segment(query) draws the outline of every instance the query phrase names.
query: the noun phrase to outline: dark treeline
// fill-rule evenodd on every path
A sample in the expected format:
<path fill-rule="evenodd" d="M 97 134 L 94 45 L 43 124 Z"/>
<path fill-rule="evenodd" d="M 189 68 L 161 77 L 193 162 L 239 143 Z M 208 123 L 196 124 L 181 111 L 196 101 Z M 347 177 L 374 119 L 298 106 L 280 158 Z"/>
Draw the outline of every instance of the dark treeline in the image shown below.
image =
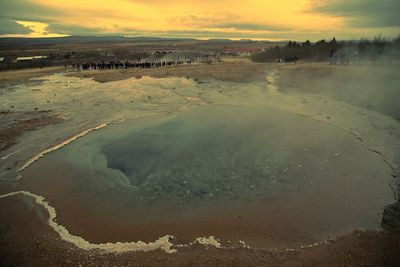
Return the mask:
<path fill-rule="evenodd" d="M 358 41 L 342 41 L 338 42 L 335 38 L 329 41 L 321 40 L 312 44 L 309 40 L 302 43 L 293 41 L 289 41 L 285 46 L 277 46 L 266 49 L 264 52 L 256 53 L 252 55 L 252 60 L 256 62 L 296 62 L 297 60 L 316 61 L 326 61 L 330 60 L 334 63 L 342 63 L 346 64 L 359 61 L 370 60 L 381 60 L 390 61 L 400 59 L 400 36 L 394 39 L 388 39 L 378 36 L 371 40 L 367 39 L 362 39 Z"/>

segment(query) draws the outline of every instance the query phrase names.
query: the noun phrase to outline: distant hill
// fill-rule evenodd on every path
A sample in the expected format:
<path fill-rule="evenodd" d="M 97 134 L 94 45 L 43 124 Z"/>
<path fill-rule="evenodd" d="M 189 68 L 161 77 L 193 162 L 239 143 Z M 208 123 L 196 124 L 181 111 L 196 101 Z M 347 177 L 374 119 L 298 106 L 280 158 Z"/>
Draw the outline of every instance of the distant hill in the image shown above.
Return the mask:
<path fill-rule="evenodd" d="M 274 42 L 260 41 L 255 41 L 248 39 L 237 40 L 223 39 L 218 39 L 200 40 L 192 38 L 174 38 L 152 37 L 134 36 L 136 37 L 117 36 L 71 36 L 63 37 L 41 38 L 24 38 L 8 37 L 0 38 L 0 47 L 9 47 L 11 46 L 16 47 L 39 46 L 51 45 L 66 44 L 77 44 L 100 43 L 121 43 L 125 42 L 142 43 L 164 44 L 173 43 L 181 43 L 188 42 L 201 43 L 216 44 L 255 43 L 272 43 Z"/>
<path fill-rule="evenodd" d="M 172 38 L 150 37 L 136 37 L 114 36 L 69 36 L 65 37 L 39 38 L 24 38 L 10 37 L 0 38 L 0 46 L 8 46 L 12 45 L 17 46 L 42 45 L 68 44 L 91 43 L 103 43 L 126 42 L 134 42 L 141 43 L 152 42 L 156 43 L 169 42 L 181 42 L 193 40 L 194 41 L 196 39 L 184 38 Z"/>

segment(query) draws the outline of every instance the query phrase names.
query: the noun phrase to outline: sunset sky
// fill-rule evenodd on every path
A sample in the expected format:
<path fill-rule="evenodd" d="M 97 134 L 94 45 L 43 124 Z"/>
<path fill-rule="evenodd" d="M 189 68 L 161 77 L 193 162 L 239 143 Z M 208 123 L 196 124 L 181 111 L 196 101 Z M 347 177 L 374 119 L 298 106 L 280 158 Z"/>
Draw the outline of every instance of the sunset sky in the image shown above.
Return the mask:
<path fill-rule="evenodd" d="M 278 40 L 286 39 L 301 40 L 307 39 L 314 40 L 334 37 L 341 39 L 357 39 L 361 37 L 370 37 L 380 34 L 390 37 L 398 36 L 400 32 L 400 0 L 280 0 L 276 1 L 264 0 L 151 0 L 64 0 L 0 0 L 0 37 L 53 37 L 69 35 L 113 35 L 136 36 L 183 37 L 206 39 L 211 38 L 221 38 L 240 39 L 244 38 Z"/>

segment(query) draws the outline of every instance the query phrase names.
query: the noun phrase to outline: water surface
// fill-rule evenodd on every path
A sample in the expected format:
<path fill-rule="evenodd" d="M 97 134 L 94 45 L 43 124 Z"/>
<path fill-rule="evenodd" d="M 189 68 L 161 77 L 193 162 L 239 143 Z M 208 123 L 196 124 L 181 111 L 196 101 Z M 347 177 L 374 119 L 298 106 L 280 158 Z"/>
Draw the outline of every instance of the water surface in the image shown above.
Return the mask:
<path fill-rule="evenodd" d="M 243 240 L 250 245 L 268 247 L 293 247 L 318 241 L 360 228 L 376 229 L 380 226 L 381 212 L 385 205 L 393 201 L 393 194 L 388 186 L 391 176 L 391 171 L 378 154 L 366 150 L 361 142 L 349 133 L 324 123 L 289 113 L 267 108 L 203 107 L 184 113 L 153 121 L 132 120 L 91 134 L 40 160 L 23 172 L 23 178 L 19 187 L 45 196 L 58 211 L 58 222 L 66 226 L 73 233 L 84 237 L 93 242 L 109 242 L 138 240 L 151 241 L 166 234 L 173 234 L 180 242 L 191 241 L 196 237 L 213 235 L 225 242 Z"/>

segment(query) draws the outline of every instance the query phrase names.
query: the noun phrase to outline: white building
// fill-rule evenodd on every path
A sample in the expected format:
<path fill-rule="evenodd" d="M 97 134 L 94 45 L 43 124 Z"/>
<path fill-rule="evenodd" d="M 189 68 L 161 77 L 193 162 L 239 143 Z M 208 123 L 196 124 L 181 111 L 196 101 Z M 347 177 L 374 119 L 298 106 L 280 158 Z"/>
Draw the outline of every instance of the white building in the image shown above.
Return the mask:
<path fill-rule="evenodd" d="M 48 56 L 32 56 L 30 57 L 17 57 L 16 61 L 18 62 L 25 61 L 30 61 L 44 59 L 48 58 Z"/>

